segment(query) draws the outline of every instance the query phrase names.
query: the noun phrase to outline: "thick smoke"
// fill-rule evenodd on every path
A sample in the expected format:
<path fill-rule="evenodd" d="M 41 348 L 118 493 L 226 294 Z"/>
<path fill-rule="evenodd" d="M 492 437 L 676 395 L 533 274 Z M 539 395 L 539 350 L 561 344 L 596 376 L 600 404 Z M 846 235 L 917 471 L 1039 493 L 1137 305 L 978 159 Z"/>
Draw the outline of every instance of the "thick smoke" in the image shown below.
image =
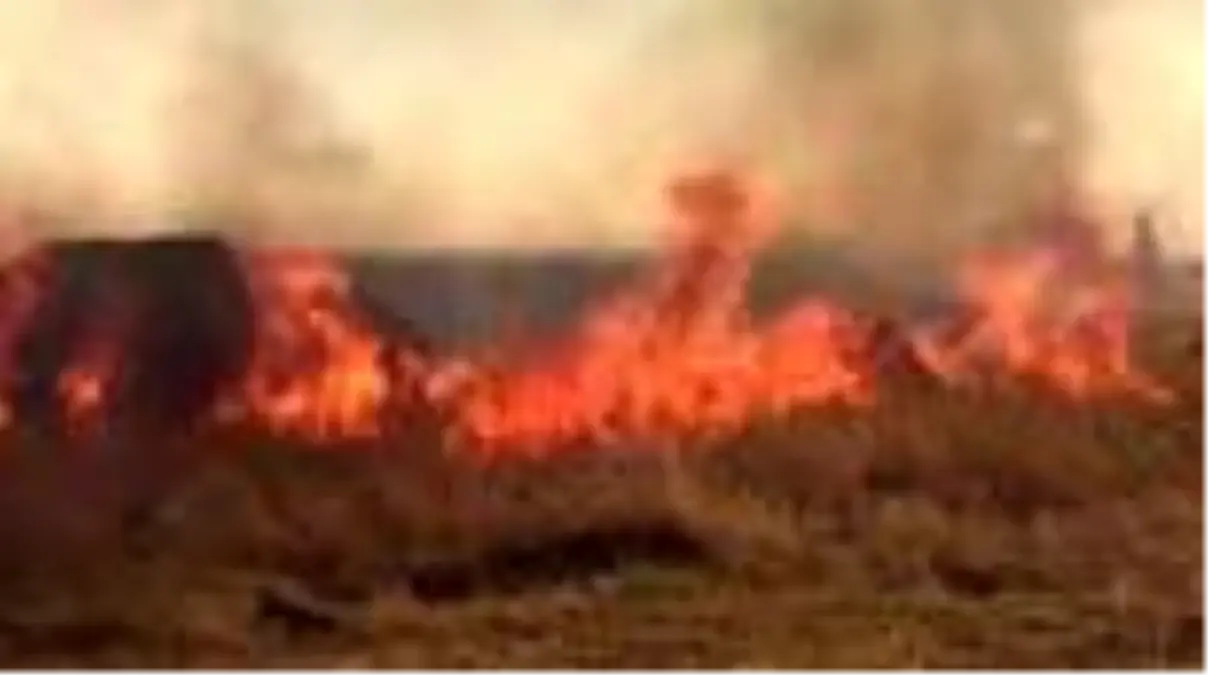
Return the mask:
<path fill-rule="evenodd" d="M 633 0 L 589 2 L 322 0 L 11 0 L 0 5 L 0 195 L 28 236 L 76 234 L 128 235 L 219 224 L 239 237 L 376 248 L 428 246 L 511 247 L 631 245 L 649 240 L 661 217 L 659 188 L 671 173 L 723 161 L 770 178 L 791 221 L 814 231 L 890 247 L 953 245 L 1009 225 L 1071 161 L 1115 214 L 1151 199 L 1168 212 L 1177 246 L 1199 249 L 1200 178 L 1199 149 L 1202 37 L 1195 0 L 1116 0 L 1064 13 L 1063 3 L 848 0 L 729 2 L 722 0 Z"/>
<path fill-rule="evenodd" d="M 1169 249 L 1180 254 L 1201 257 L 1203 246 L 1203 149 L 1204 97 L 1203 4 L 1197 0 L 1103 0 L 1089 11 L 1078 35 L 1078 64 L 1082 73 L 1081 86 L 1090 138 L 1086 168 L 1086 181 L 1106 209 L 1116 212 L 1142 204 L 1154 207 L 1161 219 L 1161 233 Z M 1117 241 L 1127 235 L 1127 231 L 1114 231 Z"/>
<path fill-rule="evenodd" d="M 746 135 L 761 73 L 758 40 L 727 24 L 734 13 L 716 2 L 666 1 L 556 5 L 515 2 L 162 2 L 71 0 L 19 0 L 2 5 L 0 154 L 9 200 L 83 218 L 40 219 L 37 234 L 69 232 L 115 234 L 179 228 L 198 212 L 253 211 L 265 221 L 242 234 L 335 244 L 373 245 L 444 244 L 477 246 L 605 243 L 634 238 L 627 229 L 657 197 L 657 185 L 683 161 L 734 149 Z"/>

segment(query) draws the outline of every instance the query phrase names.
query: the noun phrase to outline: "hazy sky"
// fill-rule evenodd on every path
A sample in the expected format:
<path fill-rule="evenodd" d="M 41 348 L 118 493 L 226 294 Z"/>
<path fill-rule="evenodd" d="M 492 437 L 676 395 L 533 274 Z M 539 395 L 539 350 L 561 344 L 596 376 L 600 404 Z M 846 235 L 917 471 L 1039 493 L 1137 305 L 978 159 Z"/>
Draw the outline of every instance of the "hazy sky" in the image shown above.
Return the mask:
<path fill-rule="evenodd" d="M 1098 190 L 1101 199 L 1120 209 L 1139 202 L 1152 202 L 1164 211 L 1164 236 L 1183 250 L 1203 250 L 1204 166 L 1204 28 L 1203 3 L 1197 0 L 1099 0 L 1083 25 L 1079 51 L 1082 89 L 1092 142 L 1086 167 L 1087 181 Z"/>
<path fill-rule="evenodd" d="M 559 240 L 570 226 L 592 231 L 591 237 L 608 237 L 609 227 L 625 229 L 640 218 L 675 163 L 695 153 L 742 147 L 761 80 L 761 43 L 732 22 L 724 4 L 708 0 L 625 0 L 617 2 L 542 3 L 512 2 L 399 3 L 371 2 L 373 19 L 332 10 L 292 14 L 296 48 L 308 71 L 333 84 L 346 119 L 372 140 L 384 168 L 398 175 L 416 177 L 424 188 L 449 198 L 433 207 L 447 224 L 443 236 L 474 241 L 492 235 L 483 229 L 518 228 L 535 244 L 546 235 Z M 598 214 L 597 222 L 558 222 Z"/>
<path fill-rule="evenodd" d="M 164 150 L 178 116 L 191 35 L 227 21 L 258 27 L 288 64 L 299 69 L 341 134 L 370 146 L 383 176 L 399 180 L 399 202 L 411 199 L 440 226 L 411 226 L 403 233 L 375 231 L 382 238 L 433 237 L 455 243 L 489 243 L 519 227 L 530 242 L 568 238 L 568 227 L 556 220 L 567 213 L 601 215 L 569 226 L 596 230 L 588 237 L 609 239 L 608 228 L 636 220 L 679 161 L 696 153 L 742 145 L 760 78 L 761 43 L 732 22 L 727 3 L 710 0 L 630 0 L 576 3 L 501 1 L 277 0 L 249 10 L 229 10 L 248 1 L 10 0 L 0 5 L 0 116 L 0 151 L 7 160 L 75 184 L 103 185 L 106 200 L 153 207 L 176 187 L 172 153 Z M 346 223 L 333 236 L 349 236 L 359 224 Z M 219 110 L 223 101 L 205 101 Z"/>
<path fill-rule="evenodd" d="M 760 137 L 776 114 L 793 114 L 811 92 L 812 82 L 777 77 L 766 34 L 750 20 L 753 4 L 712 0 L 592 0 L 568 3 L 521 0 L 259 0 L 214 0 L 5 0 L 0 3 L 0 166 L 21 190 L 56 191 L 78 200 L 91 199 L 127 232 L 139 221 L 154 223 L 180 193 L 178 121 L 185 113 L 203 118 L 223 101 L 181 104 L 196 34 L 227 21 L 265 30 L 323 100 L 338 132 L 372 150 L 375 181 L 356 198 L 398 216 L 308 225 L 310 239 L 373 244 L 537 245 L 567 243 L 591 246 L 640 238 L 654 230 L 660 183 L 683 166 L 721 158 L 784 174 L 787 156 L 802 148 L 776 147 Z M 1092 144 L 1084 176 L 1113 209 L 1156 198 L 1179 215 L 1178 245 L 1199 250 L 1202 245 L 1203 10 L 1197 0 L 1086 0 L 1078 40 L 1080 95 L 1086 104 Z"/>

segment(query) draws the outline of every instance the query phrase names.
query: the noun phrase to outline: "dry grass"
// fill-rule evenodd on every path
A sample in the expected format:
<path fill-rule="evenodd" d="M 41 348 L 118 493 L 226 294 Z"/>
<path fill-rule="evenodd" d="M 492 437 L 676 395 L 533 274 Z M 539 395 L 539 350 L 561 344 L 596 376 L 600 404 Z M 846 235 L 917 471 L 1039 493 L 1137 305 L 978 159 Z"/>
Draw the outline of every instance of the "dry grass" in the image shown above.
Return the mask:
<path fill-rule="evenodd" d="M 1165 329 L 1147 345 L 1184 388 L 1184 404 L 1156 413 L 1126 404 L 1081 406 L 1015 391 L 976 397 L 899 384 L 872 412 L 819 411 L 755 429 L 738 440 L 688 443 L 676 453 L 648 448 L 584 449 L 541 460 L 507 459 L 478 463 L 440 455 L 425 432 L 347 451 L 299 452 L 295 444 L 242 436 L 147 441 L 104 448 L 52 448 L 35 438 L 12 438 L 0 476 L 0 656 L 5 665 L 212 666 L 845 666 L 1199 666 L 1202 661 L 1202 422 L 1201 361 Z"/>

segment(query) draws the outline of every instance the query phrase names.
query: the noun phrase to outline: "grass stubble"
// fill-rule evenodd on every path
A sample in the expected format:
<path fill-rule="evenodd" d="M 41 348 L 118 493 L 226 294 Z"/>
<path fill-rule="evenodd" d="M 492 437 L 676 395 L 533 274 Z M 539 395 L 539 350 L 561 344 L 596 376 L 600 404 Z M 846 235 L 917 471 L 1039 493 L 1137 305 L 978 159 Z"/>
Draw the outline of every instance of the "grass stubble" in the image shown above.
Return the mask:
<path fill-rule="evenodd" d="M 868 410 L 811 410 L 787 420 L 761 423 L 737 438 L 572 449 L 542 457 L 466 458 L 441 452 L 435 425 L 416 424 L 386 440 L 308 451 L 295 442 L 236 432 L 75 447 L 26 434 L 10 436 L 0 466 L 0 663 L 8 666 L 221 667 L 1199 667 L 1202 663 L 1202 355 L 1187 346 L 1201 328 L 1197 320 L 1181 328 L 1164 327 L 1142 342 L 1150 361 L 1181 393 L 1178 405 L 1156 410 L 1128 402 L 1077 404 L 1017 387 L 974 395 L 901 380 L 882 387 L 878 404 Z"/>

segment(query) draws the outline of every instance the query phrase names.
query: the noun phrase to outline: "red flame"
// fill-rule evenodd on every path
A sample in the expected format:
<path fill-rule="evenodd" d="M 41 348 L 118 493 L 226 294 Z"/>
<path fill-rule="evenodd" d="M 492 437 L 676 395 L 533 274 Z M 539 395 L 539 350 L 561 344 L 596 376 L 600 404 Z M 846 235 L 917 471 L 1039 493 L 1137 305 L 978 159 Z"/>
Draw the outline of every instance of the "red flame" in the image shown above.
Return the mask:
<path fill-rule="evenodd" d="M 455 403 L 462 432 L 485 444 L 513 443 L 530 446 L 622 436 L 650 436 L 735 428 L 764 411 L 786 411 L 797 406 L 834 401 L 862 402 L 870 394 L 866 382 L 848 356 L 855 338 L 852 316 L 820 300 L 808 301 L 762 331 L 753 327 L 743 299 L 753 250 L 767 235 L 766 223 L 750 219 L 742 192 L 724 175 L 677 183 L 671 193 L 684 222 L 666 257 L 649 282 L 590 311 L 577 332 L 558 344 L 543 346 L 536 361 L 527 361 L 476 383 Z"/>
<path fill-rule="evenodd" d="M 349 295 L 349 279 L 325 257 L 308 251 L 278 251 L 249 258 L 248 275 L 258 322 L 252 364 L 243 383 L 240 397 L 228 408 L 260 422 L 273 431 L 299 433 L 322 438 L 338 436 L 371 436 L 378 433 L 381 411 L 390 394 L 391 384 L 388 372 L 384 369 L 382 340 L 359 322 Z"/>
<path fill-rule="evenodd" d="M 456 355 L 432 357 L 392 348 L 358 316 L 347 276 L 326 257 L 307 251 L 273 251 L 250 254 L 245 261 L 257 319 L 251 367 L 216 412 L 216 422 L 251 423 L 275 432 L 323 440 L 380 435 L 384 420 L 419 403 L 442 410 L 459 442 L 481 448 L 549 448 L 571 443 L 734 431 L 758 417 L 784 415 L 803 407 L 834 404 L 859 406 L 875 404 L 875 347 L 857 316 L 825 298 L 808 298 L 763 325 L 751 318 L 744 299 L 753 253 L 774 234 L 766 207 L 729 176 L 717 174 L 679 181 L 669 190 L 676 217 L 664 258 L 635 286 L 588 309 L 575 329 L 555 341 L 534 340 L 484 356 Z M 988 375 L 1032 379 L 1073 397 L 1136 393 L 1155 401 L 1168 401 L 1171 395 L 1134 368 L 1129 355 L 1129 290 L 1121 275 L 1069 274 L 1057 248 L 977 256 L 957 270 L 957 290 L 970 318 L 957 337 L 943 325 L 916 327 L 909 340 L 918 360 L 940 381 L 957 387 L 978 382 Z M 120 355 L 100 343 L 66 367 L 59 382 L 67 424 L 87 428 L 108 391 Z M 9 270 L 8 298 L 0 324 L 0 354 L 11 355 L 12 339 L 37 301 L 36 264 Z"/>

